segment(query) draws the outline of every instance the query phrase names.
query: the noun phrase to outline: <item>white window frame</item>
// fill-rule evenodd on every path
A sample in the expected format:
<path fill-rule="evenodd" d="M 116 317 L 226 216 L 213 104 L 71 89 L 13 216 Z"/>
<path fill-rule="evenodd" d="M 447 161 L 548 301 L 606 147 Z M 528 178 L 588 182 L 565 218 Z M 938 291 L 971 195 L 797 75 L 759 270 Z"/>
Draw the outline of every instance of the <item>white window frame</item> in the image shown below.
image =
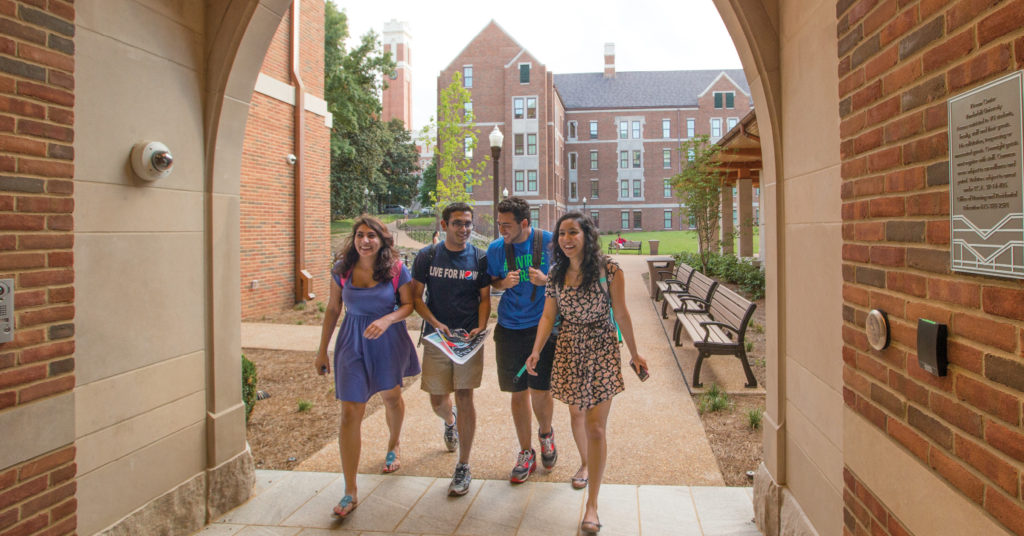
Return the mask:
<path fill-rule="evenodd" d="M 539 208 L 530 208 L 530 221 L 531 225 L 539 227 L 539 220 L 538 222 L 540 216 L 539 212 Z"/>
<path fill-rule="evenodd" d="M 472 137 L 466 136 L 464 139 L 464 153 L 466 158 L 473 158 L 473 141 Z"/>
<path fill-rule="evenodd" d="M 525 119 L 525 97 L 513 97 L 513 119 Z M 517 108 L 520 112 L 519 116 L 517 116 Z"/>
<path fill-rule="evenodd" d="M 687 139 L 695 137 L 695 118 L 687 118 L 686 122 L 687 126 Z"/>
<path fill-rule="evenodd" d="M 630 199 L 629 195 L 630 193 L 630 183 L 629 179 L 619 179 L 619 199 Z"/>
<path fill-rule="evenodd" d="M 672 161 L 671 163 L 672 149 L 663 149 L 663 169 L 672 169 Z"/>
<path fill-rule="evenodd" d="M 630 133 L 632 139 L 643 139 L 642 132 L 642 126 L 641 121 L 637 120 L 633 120 L 631 123 L 631 129 Z"/>
<path fill-rule="evenodd" d="M 711 142 L 721 138 L 723 134 L 722 129 L 723 123 L 721 118 L 716 117 L 714 118 L 710 118 L 710 136 Z M 715 132 L 717 126 L 718 133 L 716 136 Z"/>
<path fill-rule="evenodd" d="M 591 210 L 589 215 L 595 227 L 600 228 L 599 218 L 601 213 L 597 210 Z"/>
<path fill-rule="evenodd" d="M 465 88 L 473 88 L 473 65 L 463 65 L 463 79 Z"/>
<path fill-rule="evenodd" d="M 672 220 L 673 222 L 672 214 L 672 210 L 666 209 L 664 212 L 664 227 L 667 231 L 672 229 Z"/>
<path fill-rule="evenodd" d="M 594 120 L 589 120 L 589 127 L 590 139 L 598 139 L 598 121 Z"/>
<path fill-rule="evenodd" d="M 629 166 L 629 150 L 620 150 L 619 153 L 619 169 L 627 169 Z"/>
<path fill-rule="evenodd" d="M 513 156 L 521 156 L 525 155 L 526 151 L 525 133 L 513 133 Z"/>
<path fill-rule="evenodd" d="M 632 179 L 631 192 L 632 199 L 643 199 L 643 183 L 642 179 Z"/>
<path fill-rule="evenodd" d="M 538 101 L 537 97 L 534 96 L 530 97 L 526 97 L 526 101 L 525 116 L 526 119 L 537 119 L 538 113 L 537 109 Z M 531 111 L 532 110 L 533 114 L 531 117 Z M 533 105 L 531 108 L 531 101 Z"/>
<path fill-rule="evenodd" d="M 671 179 L 663 179 L 663 187 L 664 197 L 669 198 L 673 197 L 672 192 Z"/>
<path fill-rule="evenodd" d="M 537 154 L 537 133 L 526 133 L 526 154 L 529 156 L 533 156 Z M 532 143 L 530 142 L 532 137 Z"/>
<path fill-rule="evenodd" d="M 671 138 L 671 119 L 663 118 L 662 121 L 662 138 Z"/>
<path fill-rule="evenodd" d="M 619 131 L 618 133 L 619 139 L 628 139 L 629 133 L 629 121 L 620 121 L 619 126 Z"/>
<path fill-rule="evenodd" d="M 539 190 L 539 185 L 538 170 L 526 170 L 526 192 L 529 193 L 536 194 Z M 531 186 L 531 173 L 532 175 L 532 189 Z"/>
<path fill-rule="evenodd" d="M 643 168 L 642 150 L 632 150 L 632 168 Z"/>
<path fill-rule="evenodd" d="M 577 129 L 578 125 L 577 126 L 577 121 L 568 121 L 568 138 L 571 140 L 576 140 L 578 135 Z"/>
<path fill-rule="evenodd" d="M 599 198 L 600 187 L 600 183 L 599 179 L 591 179 L 590 196 L 590 200 L 594 200 Z"/>
<path fill-rule="evenodd" d="M 598 150 L 590 150 L 590 170 L 598 170 L 598 156 L 597 158 Z"/>
<path fill-rule="evenodd" d="M 570 185 L 569 198 L 574 201 L 578 198 L 578 181 L 570 181 Z"/>
<path fill-rule="evenodd" d="M 473 117 L 473 104 L 471 100 L 464 103 L 464 120 L 468 122 L 472 121 Z"/>
<path fill-rule="evenodd" d="M 621 210 L 620 213 L 620 226 L 622 230 L 630 230 L 629 224 L 631 223 L 630 214 L 630 210 Z"/>
<path fill-rule="evenodd" d="M 725 132 L 729 131 L 737 125 L 739 121 L 739 117 L 727 117 L 726 120 L 726 125 Z"/>

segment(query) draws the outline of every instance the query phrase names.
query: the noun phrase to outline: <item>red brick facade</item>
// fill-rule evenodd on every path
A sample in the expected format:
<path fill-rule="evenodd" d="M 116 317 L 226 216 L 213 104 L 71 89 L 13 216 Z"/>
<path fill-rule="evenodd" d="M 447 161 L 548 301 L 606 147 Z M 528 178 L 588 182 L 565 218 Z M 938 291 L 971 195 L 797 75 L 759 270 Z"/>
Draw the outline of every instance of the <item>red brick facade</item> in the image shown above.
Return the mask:
<path fill-rule="evenodd" d="M 75 10 L 71 1 L 0 1 L 0 279 L 14 279 L 16 328 L 14 341 L 0 344 L 0 411 L 73 390 L 75 383 L 75 302 L 73 250 L 74 211 L 74 60 Z M 74 445 L 69 445 L 0 471 L 0 534 L 73 534 L 76 524 Z"/>
<path fill-rule="evenodd" d="M 1024 431 L 1021 427 L 1021 402 L 1024 389 L 1024 281 L 951 272 L 950 265 L 947 99 L 1024 66 L 1024 1 L 990 2 L 957 1 L 843 0 L 837 3 L 842 184 L 844 308 L 844 402 L 1012 532 L 1024 535 Z M 845 497 L 847 534 L 904 534 L 893 521 L 848 470 Z M 921 317 L 949 325 L 949 371 L 946 377 L 933 377 L 916 364 L 916 322 Z M 863 331 L 865 315 L 872 307 L 887 311 L 892 327 L 892 346 L 881 352 L 870 350 Z"/>
<path fill-rule="evenodd" d="M 549 228 L 566 210 L 584 210 L 582 199 L 587 198 L 586 213 L 596 217 L 602 230 L 656 230 L 689 228 L 673 195 L 665 197 L 664 180 L 681 170 L 679 142 L 688 138 L 687 119 L 694 120 L 693 135 L 712 134 L 712 117 L 720 120 L 717 138 L 728 131 L 730 119 L 737 122 L 752 109 L 752 98 L 726 76 L 718 78 L 699 98 L 697 106 L 634 108 L 575 108 L 562 102 L 554 75 L 492 21 L 439 76 L 439 90 L 449 84 L 455 72 L 473 68 L 472 98 L 474 119 L 479 128 L 477 161 L 490 153 L 486 137 L 497 123 L 505 136 L 500 165 L 500 187 L 529 201 L 540 215 L 539 226 Z M 536 118 L 531 118 L 527 100 L 525 118 L 516 118 L 517 98 L 536 98 Z M 714 109 L 714 92 L 734 92 L 734 107 Z M 473 198 L 489 203 L 493 195 L 489 174 Z M 517 140 L 516 135 L 537 134 L 535 154 L 531 154 L 529 139 Z M 520 65 L 530 64 L 530 82 L 520 83 Z M 628 122 L 628 136 L 620 139 L 619 122 Z M 537 172 L 537 189 L 532 189 L 528 173 Z M 623 148 L 628 152 L 627 167 L 621 167 L 620 159 Z M 590 136 L 590 121 L 597 121 L 597 138 Z M 670 168 L 664 168 L 664 150 L 670 150 Z M 634 149 L 640 148 L 639 168 L 634 168 Z M 591 167 L 591 151 L 597 151 L 597 168 Z M 669 119 L 669 136 L 664 136 L 663 123 Z M 629 224 L 622 227 L 622 213 L 627 211 Z M 639 137 L 633 132 L 633 121 L 639 122 Z M 668 228 L 665 224 L 666 210 L 670 215 Z M 620 195 L 625 181 L 627 196 Z M 517 147 L 522 145 L 524 154 L 518 155 Z M 606 56 L 606 63 L 614 61 L 614 56 Z M 517 171 L 524 173 L 519 181 Z M 598 187 L 594 197 L 593 183 Z"/>
<path fill-rule="evenodd" d="M 258 319 L 263 315 L 288 309 L 295 305 L 294 167 L 285 158 L 294 153 L 294 105 L 256 91 L 253 95 L 243 148 L 240 217 L 242 319 Z M 313 276 L 313 290 L 319 300 L 325 299 L 329 290 L 330 246 L 329 128 L 325 125 L 324 116 L 306 110 L 305 117 L 303 160 L 305 213 L 305 267 Z M 301 5 L 302 31 L 300 52 L 302 80 L 307 94 L 323 98 L 323 65 L 324 3 L 316 0 L 304 0 Z M 290 53 L 291 16 L 290 11 L 282 20 L 264 60 L 261 73 L 289 86 L 290 95 L 295 96 L 290 73 Z"/>

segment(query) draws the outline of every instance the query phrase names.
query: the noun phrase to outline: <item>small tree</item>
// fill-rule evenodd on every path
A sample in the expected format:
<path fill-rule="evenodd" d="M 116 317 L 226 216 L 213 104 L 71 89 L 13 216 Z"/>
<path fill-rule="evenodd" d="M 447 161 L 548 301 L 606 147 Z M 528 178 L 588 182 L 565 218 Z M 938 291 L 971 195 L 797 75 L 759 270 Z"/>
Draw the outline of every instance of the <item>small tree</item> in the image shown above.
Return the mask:
<path fill-rule="evenodd" d="M 675 194 L 681 206 L 695 221 L 702 271 L 707 272 L 712 249 L 719 243 L 717 238 L 718 224 L 721 214 L 721 197 L 723 186 L 723 174 L 718 168 L 720 164 L 714 157 L 722 150 L 719 145 L 711 143 L 707 135 L 700 135 L 682 143 L 680 150 L 685 163 L 681 172 L 670 179 Z"/>
<path fill-rule="evenodd" d="M 475 127 L 471 113 L 467 114 L 465 106 L 470 100 L 471 94 L 463 85 L 461 72 L 456 71 L 450 84 L 441 91 L 438 107 L 438 118 L 436 128 L 437 141 L 436 146 L 437 175 L 436 188 L 432 197 L 435 213 L 439 214 L 445 205 L 456 202 L 474 203 L 469 189 L 482 183 L 481 177 L 491 156 L 486 155 L 475 164 L 473 156 L 477 146 L 477 136 L 479 132 Z"/>

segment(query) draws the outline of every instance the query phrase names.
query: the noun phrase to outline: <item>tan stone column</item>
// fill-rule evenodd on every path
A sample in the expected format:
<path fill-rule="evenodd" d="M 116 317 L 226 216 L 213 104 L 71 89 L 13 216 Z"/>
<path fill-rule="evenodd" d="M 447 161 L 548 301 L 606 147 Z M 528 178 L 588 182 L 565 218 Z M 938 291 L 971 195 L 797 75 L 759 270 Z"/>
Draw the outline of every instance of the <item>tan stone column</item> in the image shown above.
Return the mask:
<path fill-rule="evenodd" d="M 739 256 L 750 258 L 753 254 L 753 216 L 752 193 L 752 181 L 750 171 L 741 171 L 739 179 L 737 183 L 738 191 L 739 229 Z"/>
<path fill-rule="evenodd" d="M 734 240 L 732 235 L 734 230 L 733 221 L 733 186 L 726 184 L 722 187 L 721 196 L 720 247 L 721 254 L 732 254 L 734 251 Z"/>

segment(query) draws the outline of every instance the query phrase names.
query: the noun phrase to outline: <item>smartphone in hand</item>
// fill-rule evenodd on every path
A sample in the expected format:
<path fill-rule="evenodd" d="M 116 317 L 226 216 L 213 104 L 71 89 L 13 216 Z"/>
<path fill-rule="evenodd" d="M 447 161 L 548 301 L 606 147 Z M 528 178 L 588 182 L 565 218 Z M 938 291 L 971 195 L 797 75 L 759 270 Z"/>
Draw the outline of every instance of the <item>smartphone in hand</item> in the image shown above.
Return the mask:
<path fill-rule="evenodd" d="M 641 382 L 645 382 L 649 377 L 649 373 L 647 369 L 643 367 L 638 366 L 634 361 L 630 361 L 629 365 L 634 371 L 637 375 Z"/>

